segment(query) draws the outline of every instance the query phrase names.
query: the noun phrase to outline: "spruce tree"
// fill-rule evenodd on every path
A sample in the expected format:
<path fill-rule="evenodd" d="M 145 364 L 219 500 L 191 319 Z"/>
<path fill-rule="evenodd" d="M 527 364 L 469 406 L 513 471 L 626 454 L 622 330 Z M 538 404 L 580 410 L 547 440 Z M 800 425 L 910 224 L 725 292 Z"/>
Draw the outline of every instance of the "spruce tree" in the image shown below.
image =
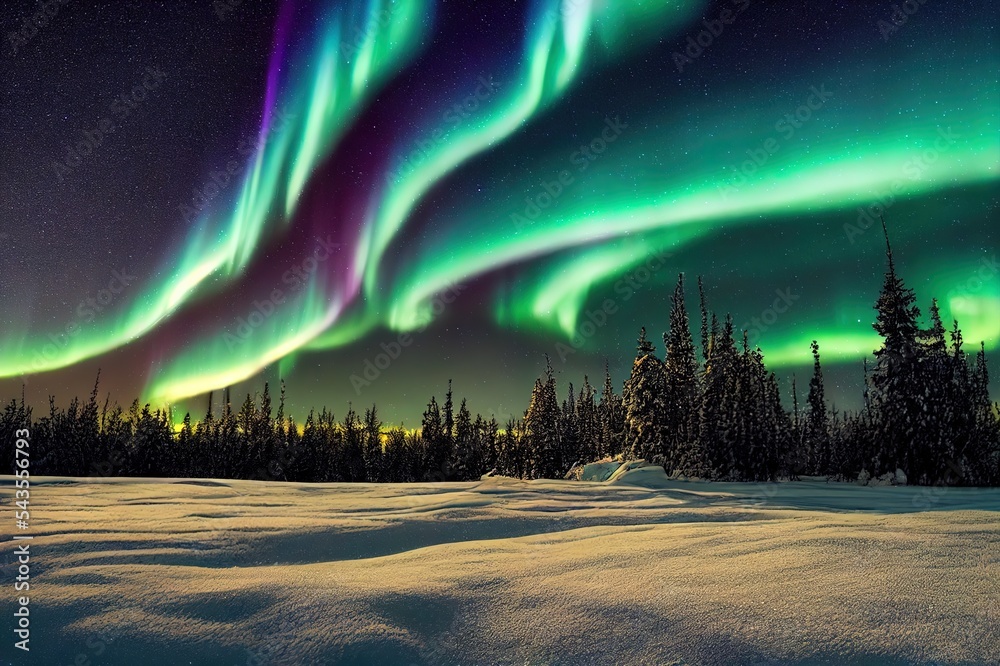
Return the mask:
<path fill-rule="evenodd" d="M 967 482 L 972 485 L 987 486 L 1000 484 L 1000 408 L 991 401 L 988 388 L 989 380 L 985 351 L 985 344 L 981 342 L 970 380 L 969 400 L 975 424 L 968 454 L 968 475 Z"/>
<path fill-rule="evenodd" d="M 826 475 L 831 473 L 830 464 L 830 426 L 825 394 L 818 341 L 813 340 L 811 344 L 811 350 L 814 362 L 814 370 L 809 386 L 809 391 L 807 399 L 808 413 L 806 419 L 806 439 L 809 458 L 809 473 L 816 475 Z"/>
<path fill-rule="evenodd" d="M 446 435 L 445 424 L 442 420 L 442 414 L 435 397 L 432 396 L 423 415 L 421 431 L 421 438 L 423 443 L 422 468 L 422 476 L 425 480 L 434 481 L 443 481 L 448 479 L 450 475 L 451 445 L 450 437 Z"/>
<path fill-rule="evenodd" d="M 920 313 L 913 290 L 908 288 L 897 274 L 884 220 L 882 220 L 886 243 L 887 268 L 881 293 L 875 305 L 877 313 L 873 328 L 884 340 L 882 348 L 875 350 L 876 364 L 872 378 L 872 400 L 875 428 L 874 439 L 878 445 L 871 473 L 875 476 L 901 468 L 907 470 L 911 465 L 910 443 L 916 436 L 921 406 L 913 390 L 919 380 L 917 365 L 921 354 L 918 342 Z"/>
<path fill-rule="evenodd" d="M 466 400 L 463 398 L 460 405 L 455 428 L 455 472 L 456 480 L 465 481 L 478 479 L 482 473 L 482 453 L 479 448 L 479 444 Z"/>
<path fill-rule="evenodd" d="M 527 471 L 530 478 L 557 478 L 560 474 L 561 469 L 559 429 L 560 412 L 556 392 L 556 384 L 550 360 L 546 355 L 546 367 L 544 379 L 540 378 L 536 382 L 524 422 L 524 437 L 526 441 Z"/>
<path fill-rule="evenodd" d="M 663 402 L 666 388 L 663 364 L 655 355 L 655 347 L 646 339 L 646 328 L 642 327 L 637 344 L 637 351 L 630 376 L 626 384 L 623 397 L 625 412 L 626 442 L 626 454 L 632 458 L 663 462 L 666 454 L 664 439 L 663 414 Z"/>
<path fill-rule="evenodd" d="M 739 444 L 739 420 L 737 396 L 738 388 L 737 382 L 739 359 L 734 340 L 732 318 L 728 315 L 720 332 L 710 334 L 709 357 L 705 366 L 699 432 L 702 448 L 707 453 L 709 473 L 713 479 L 735 479 L 737 451 Z M 713 331 L 719 328 L 713 314 Z"/>
<path fill-rule="evenodd" d="M 598 413 L 600 424 L 600 432 L 595 453 L 597 458 L 617 455 L 624 452 L 625 411 L 622 396 L 615 393 L 611 378 L 607 361 L 606 360 L 604 382 L 600 401 L 598 407 Z"/>
<path fill-rule="evenodd" d="M 579 444 L 577 449 L 579 458 L 585 461 L 592 461 L 598 458 L 598 444 L 600 436 L 600 425 L 597 405 L 595 401 L 595 389 L 589 384 L 589 379 L 585 374 L 584 381 L 576 400 L 576 406 Z"/>
<path fill-rule="evenodd" d="M 384 457 L 382 443 L 382 424 L 378 415 L 377 407 L 374 403 L 365 413 L 362 440 L 362 453 L 365 472 L 365 477 L 368 482 L 384 482 Z"/>
<path fill-rule="evenodd" d="M 704 474 L 704 458 L 698 438 L 698 407 L 700 396 L 698 377 L 699 368 L 685 303 L 683 274 L 680 274 L 674 291 L 669 321 L 669 331 L 663 335 L 666 354 L 664 366 L 665 380 L 664 411 L 664 431 L 666 451 L 666 469 L 668 473 L 676 470 L 688 475 Z M 707 324 L 707 317 L 703 312 L 702 321 Z"/>
<path fill-rule="evenodd" d="M 581 462 L 580 453 L 580 427 L 575 394 L 573 384 L 569 382 L 567 398 L 563 401 L 560 417 L 560 447 L 558 468 L 563 471 L 568 471 L 572 465 Z"/>
<path fill-rule="evenodd" d="M 945 330 L 936 298 L 929 309 L 931 327 L 918 333 L 919 355 L 915 370 L 917 381 L 909 388 L 920 408 L 914 413 L 917 420 L 909 446 L 906 471 L 909 483 L 930 484 L 938 482 L 943 471 L 959 466 L 971 435 L 971 422 L 968 408 L 966 360 L 962 351 L 958 373 L 948 353 Z"/>

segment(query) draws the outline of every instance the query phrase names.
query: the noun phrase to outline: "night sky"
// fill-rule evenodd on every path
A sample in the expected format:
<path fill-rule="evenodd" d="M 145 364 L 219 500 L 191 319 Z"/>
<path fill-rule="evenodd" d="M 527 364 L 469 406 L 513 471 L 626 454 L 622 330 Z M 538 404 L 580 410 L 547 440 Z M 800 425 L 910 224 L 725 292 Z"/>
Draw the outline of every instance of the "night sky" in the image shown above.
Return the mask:
<path fill-rule="evenodd" d="M 809 341 L 818 339 L 828 378 L 827 394 L 840 409 L 860 406 L 861 362 L 879 343 L 871 325 L 886 258 L 877 214 L 884 212 L 901 276 L 916 290 L 923 313 L 936 295 L 947 323 L 957 317 L 970 352 L 985 340 L 994 379 L 1000 376 L 1000 233 L 1000 53 L 995 6 L 986 0 L 925 3 L 600 0 L 240 2 L 67 1 L 34 27 L 35 1 L 4 2 L 0 51 L 0 397 L 26 395 L 35 406 L 88 394 L 99 368 L 103 392 L 126 404 L 134 397 L 202 416 L 208 391 L 230 385 L 237 397 L 286 380 L 290 411 L 302 419 L 309 407 L 377 404 L 385 421 L 415 425 L 430 394 L 441 396 L 450 377 L 473 410 L 503 418 L 521 412 L 548 353 L 561 383 L 600 382 L 606 357 L 618 387 L 630 368 L 639 327 L 647 325 L 660 353 L 673 283 L 684 272 L 691 309 L 697 308 L 696 276 L 703 274 L 710 305 L 720 315 L 730 312 L 784 383 L 795 375 L 803 392 L 811 366 Z"/>

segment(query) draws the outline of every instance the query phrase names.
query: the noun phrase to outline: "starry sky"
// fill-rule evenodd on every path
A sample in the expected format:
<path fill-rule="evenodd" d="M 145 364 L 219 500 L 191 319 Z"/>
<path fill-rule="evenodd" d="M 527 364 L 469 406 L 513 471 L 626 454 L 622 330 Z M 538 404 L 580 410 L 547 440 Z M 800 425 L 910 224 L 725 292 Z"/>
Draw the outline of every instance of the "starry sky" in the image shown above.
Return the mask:
<path fill-rule="evenodd" d="M 0 136 L 0 394 L 42 404 L 88 394 L 99 369 L 103 392 L 126 404 L 134 397 L 202 416 L 208 392 L 232 385 L 236 397 L 285 380 L 292 414 L 327 404 L 337 413 L 376 402 L 387 422 L 415 425 L 430 394 L 442 394 L 449 378 L 473 410 L 502 419 L 521 412 L 548 354 L 561 384 L 601 381 L 605 359 L 618 386 L 628 373 L 639 327 L 646 325 L 661 354 L 672 286 L 685 273 L 690 307 L 697 308 L 695 276 L 703 275 L 711 309 L 732 316 L 786 385 L 794 375 L 803 390 L 811 367 L 809 341 L 819 340 L 831 400 L 842 410 L 859 407 L 863 359 L 879 344 L 870 324 L 885 265 L 879 214 L 887 219 L 898 267 L 924 309 L 937 296 L 946 322 L 957 317 L 970 350 L 984 342 L 1000 377 L 1000 266 L 997 262 L 1000 162 L 1000 55 L 996 13 L 988 1 L 762 3 L 751 0 L 513 0 L 481 2 L 380 0 L 118 2 L 70 0 L 41 17 L 35 2 L 5 2 L 2 15 Z"/>

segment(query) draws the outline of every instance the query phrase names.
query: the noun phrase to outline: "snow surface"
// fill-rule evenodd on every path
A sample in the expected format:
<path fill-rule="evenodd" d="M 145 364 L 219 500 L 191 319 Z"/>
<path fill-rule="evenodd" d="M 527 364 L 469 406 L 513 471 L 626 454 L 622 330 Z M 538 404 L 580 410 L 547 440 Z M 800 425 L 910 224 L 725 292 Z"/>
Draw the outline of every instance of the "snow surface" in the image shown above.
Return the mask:
<path fill-rule="evenodd" d="M 265 664 L 602 664 L 997 664 L 1000 643 L 1000 490 L 880 487 L 818 482 L 743 484 L 672 481 L 648 467 L 624 473 L 615 484 L 578 481 L 519 481 L 500 477 L 456 484 L 288 484 L 240 481 L 34 478 L 32 492 L 32 650 L 27 660 L 13 650 L 10 613 L 6 613 L 0 663 L 52 665 Z M 1 573 L 8 600 L 13 595 L 14 543 L 4 538 Z M 7 523 L 13 523 L 13 484 L 7 476 L 0 491 Z"/>

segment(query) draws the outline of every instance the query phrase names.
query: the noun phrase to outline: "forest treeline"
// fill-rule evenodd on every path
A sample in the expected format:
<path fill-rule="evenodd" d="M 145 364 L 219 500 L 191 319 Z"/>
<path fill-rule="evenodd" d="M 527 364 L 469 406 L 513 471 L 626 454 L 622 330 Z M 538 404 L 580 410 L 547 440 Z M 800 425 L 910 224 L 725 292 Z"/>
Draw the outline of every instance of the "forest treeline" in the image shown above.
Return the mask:
<path fill-rule="evenodd" d="M 0 415 L 0 472 L 11 473 L 14 462 L 14 430 L 27 426 L 31 432 L 31 472 L 36 475 L 226 478 L 319 482 L 392 482 L 473 480 L 488 472 L 523 478 L 561 478 L 575 464 L 612 456 L 642 458 L 663 465 L 668 474 L 716 480 L 763 481 L 814 474 L 844 480 L 889 475 L 922 485 L 1000 485 L 1000 415 L 991 400 L 984 346 L 968 354 L 957 321 L 946 331 L 935 300 L 924 325 L 913 293 L 898 276 L 887 240 L 887 268 L 873 326 L 884 340 L 871 365 L 864 363 L 864 407 L 851 413 L 831 410 L 825 397 L 819 344 L 812 342 L 814 370 L 802 405 L 793 382 L 790 411 L 783 405 L 777 377 L 765 367 L 763 353 L 735 331 L 731 316 L 720 320 L 709 308 L 699 279 L 700 327 L 697 345 L 686 306 L 684 276 L 679 276 L 671 302 L 662 358 L 642 328 L 632 369 L 620 392 L 616 391 L 606 365 L 600 392 L 584 377 L 578 390 L 570 383 L 562 398 L 550 364 L 535 382 L 525 414 L 502 423 L 470 412 L 465 399 L 456 407 L 450 382 L 442 405 L 432 396 L 416 431 L 384 426 L 374 405 L 361 414 L 350 408 L 340 420 L 327 410 L 310 412 L 301 425 L 285 412 L 284 385 L 274 407 L 268 385 L 259 396 L 247 396 L 237 410 L 225 400 L 219 414 L 210 409 L 196 424 L 188 413 L 176 430 L 170 413 L 134 402 L 128 410 L 98 399 L 98 385 L 87 400 L 75 399 L 61 410 L 51 397 L 48 414 L 37 418 L 23 400 L 11 400 Z"/>

